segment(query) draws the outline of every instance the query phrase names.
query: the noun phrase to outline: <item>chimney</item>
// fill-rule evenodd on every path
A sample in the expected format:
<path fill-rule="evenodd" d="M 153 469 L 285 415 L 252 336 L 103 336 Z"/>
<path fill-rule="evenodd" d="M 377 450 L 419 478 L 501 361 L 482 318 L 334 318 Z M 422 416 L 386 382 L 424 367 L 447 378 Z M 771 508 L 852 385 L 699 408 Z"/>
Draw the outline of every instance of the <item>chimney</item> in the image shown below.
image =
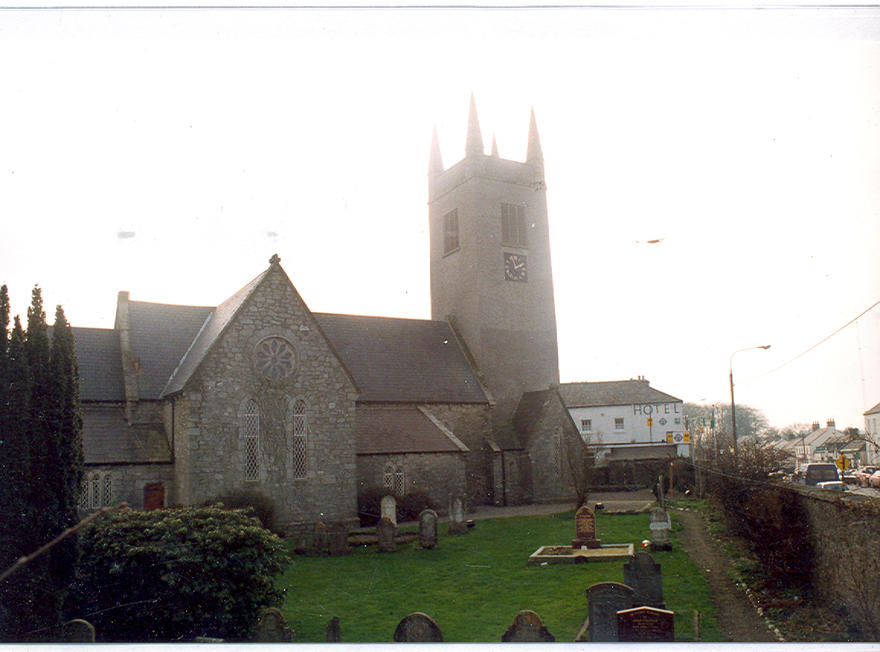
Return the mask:
<path fill-rule="evenodd" d="M 827 427 L 830 428 L 834 429 L 835 427 L 835 421 L 834 419 L 831 419 L 827 420 Z"/>
<path fill-rule="evenodd" d="M 819 422 L 813 422 L 812 424 L 811 431 L 815 431 L 819 429 Z"/>

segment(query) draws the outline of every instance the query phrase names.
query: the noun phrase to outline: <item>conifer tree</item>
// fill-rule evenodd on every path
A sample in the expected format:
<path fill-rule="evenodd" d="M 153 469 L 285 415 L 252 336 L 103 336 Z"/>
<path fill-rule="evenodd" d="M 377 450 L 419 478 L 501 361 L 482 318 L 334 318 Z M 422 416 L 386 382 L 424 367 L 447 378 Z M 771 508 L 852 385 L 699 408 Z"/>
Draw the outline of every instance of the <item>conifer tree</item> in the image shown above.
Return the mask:
<path fill-rule="evenodd" d="M 49 337 L 40 287 L 35 285 L 27 315 L 27 332 L 25 351 L 31 377 L 29 432 L 30 458 L 29 476 L 30 486 L 30 506 L 33 511 L 30 530 L 34 538 L 36 548 L 49 542 L 65 528 L 63 516 L 60 509 L 56 490 L 57 480 L 62 474 L 58 441 L 52 417 L 54 384 L 51 378 Z M 46 640 L 55 634 L 53 630 L 61 625 L 61 604 L 63 597 L 63 587 L 58 585 L 57 570 L 52 563 L 53 555 L 44 555 L 29 563 L 25 572 L 29 581 L 33 582 L 33 599 L 30 610 L 35 626 L 31 631 L 42 630 L 33 638 Z"/>
<path fill-rule="evenodd" d="M 50 392 L 47 419 L 47 424 L 54 435 L 58 453 L 57 462 L 57 473 L 50 478 L 60 519 L 56 527 L 59 532 L 77 523 L 77 508 L 83 472 L 82 423 L 79 398 L 79 380 L 73 332 L 65 317 L 62 307 L 58 305 L 56 309 L 50 356 Z M 75 536 L 70 536 L 52 550 L 52 572 L 59 590 L 65 590 L 73 579 L 77 553 Z"/>
<path fill-rule="evenodd" d="M 33 511 L 30 504 L 31 498 L 29 432 L 31 380 L 25 350 L 26 337 L 20 321 L 16 315 L 14 328 L 7 342 L 5 323 L 3 330 L 5 349 L 0 370 L 0 475 L 0 555 L 0 568 L 5 570 L 19 558 L 33 551 L 36 543 L 33 533 Z M 18 573 L 9 577 L 0 584 L 0 641 L 19 641 L 26 637 L 26 633 L 38 628 L 31 612 L 35 582 L 30 576 Z M 0 307 L 0 321 L 6 313 L 2 312 Z"/>

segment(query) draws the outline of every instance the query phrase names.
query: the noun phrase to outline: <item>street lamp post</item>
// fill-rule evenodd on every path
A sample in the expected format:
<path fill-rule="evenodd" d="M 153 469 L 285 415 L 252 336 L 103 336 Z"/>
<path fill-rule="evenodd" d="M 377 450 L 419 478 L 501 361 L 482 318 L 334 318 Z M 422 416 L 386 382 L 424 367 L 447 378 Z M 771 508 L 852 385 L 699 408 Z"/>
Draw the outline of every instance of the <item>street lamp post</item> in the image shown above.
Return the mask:
<path fill-rule="evenodd" d="M 769 349 L 771 345 L 762 345 L 738 350 L 733 352 L 730 357 L 729 366 L 730 392 L 731 396 L 731 411 L 732 433 L 734 458 L 737 458 L 737 440 L 735 416 L 734 385 L 732 366 L 733 357 L 740 352 L 757 349 L 761 349 L 765 350 Z"/>

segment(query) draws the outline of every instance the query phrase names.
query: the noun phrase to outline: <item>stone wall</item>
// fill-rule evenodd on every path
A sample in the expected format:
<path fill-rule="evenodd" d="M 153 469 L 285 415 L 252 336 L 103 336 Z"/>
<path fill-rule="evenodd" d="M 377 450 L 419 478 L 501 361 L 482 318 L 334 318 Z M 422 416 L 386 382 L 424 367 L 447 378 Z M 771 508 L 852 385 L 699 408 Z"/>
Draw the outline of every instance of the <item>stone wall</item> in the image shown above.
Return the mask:
<path fill-rule="evenodd" d="M 192 505 L 241 488 L 261 492 L 274 501 L 277 522 L 286 529 L 296 529 L 315 521 L 351 521 L 356 518 L 355 455 L 354 425 L 356 388 L 321 333 L 303 302 L 279 266 L 273 266 L 247 299 L 211 349 L 183 391 L 175 397 L 174 418 L 175 479 L 180 502 Z M 242 426 L 244 405 L 252 398 L 259 408 L 259 472 L 256 480 L 250 481 L 245 478 L 245 449 Z M 257 353 L 268 338 L 280 338 L 294 353 L 293 371 L 271 379 L 262 373 Z M 299 399 L 307 405 L 306 477 L 294 477 L 292 422 L 292 404 Z"/>
<path fill-rule="evenodd" d="M 572 499 L 575 494 L 571 472 L 568 459 L 576 459 L 581 453 L 580 449 L 582 441 L 560 399 L 556 395 L 547 405 L 541 417 L 534 427 L 534 432 L 529 450 L 531 461 L 531 476 L 533 499 L 537 503 Z"/>
<path fill-rule="evenodd" d="M 491 409 L 488 404 L 433 404 L 423 406 L 456 435 L 471 451 L 465 455 L 467 486 L 464 492 L 472 504 L 491 504 L 493 495 L 491 468 L 487 465 L 486 448 L 488 439 L 492 436 Z"/>
<path fill-rule="evenodd" d="M 148 464 L 136 465 L 121 464 L 117 465 L 85 465 L 83 478 L 87 479 L 96 472 L 101 478 L 100 489 L 103 493 L 103 478 L 109 474 L 111 493 L 109 503 L 100 506 L 116 505 L 125 502 L 133 509 L 144 509 L 144 488 L 149 484 L 160 483 L 164 486 L 165 494 L 165 506 L 173 506 L 176 502 L 174 492 L 173 465 L 169 464 Z"/>
<path fill-rule="evenodd" d="M 466 470 L 466 453 L 410 453 L 408 454 L 365 454 L 357 456 L 357 467 L 358 489 L 366 489 L 383 486 L 383 475 L 386 464 L 391 463 L 396 467 L 403 469 L 405 482 L 405 493 L 420 492 L 426 493 L 438 503 L 445 511 L 450 496 L 465 494 L 467 485 Z"/>
<path fill-rule="evenodd" d="M 880 529 L 880 506 L 875 498 L 851 494 L 841 494 L 806 486 L 787 489 L 797 493 L 808 517 L 811 543 L 815 554 L 812 581 L 814 589 L 831 605 L 835 602 L 842 603 L 868 640 L 880 640 L 880 558 L 877 554 L 878 536 Z"/>

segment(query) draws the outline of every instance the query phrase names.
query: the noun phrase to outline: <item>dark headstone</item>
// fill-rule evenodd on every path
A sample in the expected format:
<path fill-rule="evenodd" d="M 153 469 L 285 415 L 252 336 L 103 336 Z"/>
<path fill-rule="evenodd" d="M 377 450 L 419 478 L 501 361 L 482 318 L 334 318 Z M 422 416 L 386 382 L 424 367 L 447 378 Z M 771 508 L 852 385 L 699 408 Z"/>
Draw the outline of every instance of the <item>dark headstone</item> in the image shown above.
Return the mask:
<path fill-rule="evenodd" d="M 633 606 L 649 606 L 660 609 L 665 609 L 665 603 L 663 599 L 661 565 L 655 562 L 649 553 L 639 551 L 623 567 L 624 583 L 634 589 Z"/>
<path fill-rule="evenodd" d="M 331 643 L 336 643 L 341 642 L 341 637 L 340 622 L 338 616 L 334 616 L 327 622 L 326 629 L 326 642 Z"/>
<path fill-rule="evenodd" d="M 659 507 L 654 507 L 650 513 L 650 524 L 649 522 L 651 550 L 671 550 L 671 545 L 670 539 L 671 523 L 669 514 L 663 509 Z"/>
<path fill-rule="evenodd" d="M 348 533 L 342 526 L 336 526 L 328 532 L 328 542 L 329 554 L 332 556 L 342 556 L 348 554 L 349 550 L 348 541 Z"/>
<path fill-rule="evenodd" d="M 265 608 L 261 614 L 260 619 L 257 625 L 254 636 L 256 642 L 265 643 L 292 642 L 294 639 L 293 631 L 287 625 L 283 615 L 277 608 Z"/>
<path fill-rule="evenodd" d="M 614 582 L 605 582 L 592 585 L 586 591 L 586 596 L 588 601 L 589 637 L 590 642 L 617 642 L 618 638 L 617 611 L 633 608 L 633 589 L 627 585 Z"/>
<path fill-rule="evenodd" d="M 515 617 L 511 625 L 502 636 L 502 642 L 535 642 L 540 643 L 551 642 L 555 642 L 555 638 L 547 629 L 543 624 L 540 617 L 534 611 L 526 610 L 522 610 Z"/>
<path fill-rule="evenodd" d="M 396 642 L 443 642 L 442 634 L 438 626 L 430 617 L 425 614 L 417 612 L 409 615 L 400 621 L 395 631 L 393 640 Z"/>
<path fill-rule="evenodd" d="M 460 496 L 455 496 L 450 499 L 449 518 L 449 526 L 448 530 L 449 534 L 463 534 L 467 532 L 467 527 L 464 518 L 464 511 L 463 502 Z"/>
<path fill-rule="evenodd" d="M 321 554 L 325 554 L 327 551 L 329 543 L 327 526 L 322 522 L 315 523 L 312 542 L 312 548 L 314 553 Z"/>
<path fill-rule="evenodd" d="M 62 639 L 64 642 L 85 643 L 95 643 L 95 627 L 86 621 L 81 619 L 74 619 L 64 623 L 62 630 Z"/>
<path fill-rule="evenodd" d="M 571 544 L 573 548 L 599 548 L 601 544 L 600 540 L 596 536 L 596 531 L 595 516 L 592 510 L 588 507 L 584 505 L 578 509 L 575 515 L 575 538 Z"/>
<path fill-rule="evenodd" d="M 674 612 L 645 606 L 620 611 L 617 613 L 618 625 L 618 640 L 622 642 L 674 642 Z"/>
<path fill-rule="evenodd" d="M 426 509 L 419 514 L 419 542 L 421 547 L 427 549 L 433 548 L 437 545 L 438 537 L 438 530 L 437 526 L 438 516 L 434 510 Z"/>
<path fill-rule="evenodd" d="M 396 548 L 395 544 L 396 526 L 388 519 L 383 517 L 377 525 L 376 528 L 379 552 L 394 552 Z"/>
<path fill-rule="evenodd" d="M 381 518 L 388 518 L 396 527 L 397 523 L 396 504 L 396 499 L 390 495 L 386 495 L 381 500 Z"/>

